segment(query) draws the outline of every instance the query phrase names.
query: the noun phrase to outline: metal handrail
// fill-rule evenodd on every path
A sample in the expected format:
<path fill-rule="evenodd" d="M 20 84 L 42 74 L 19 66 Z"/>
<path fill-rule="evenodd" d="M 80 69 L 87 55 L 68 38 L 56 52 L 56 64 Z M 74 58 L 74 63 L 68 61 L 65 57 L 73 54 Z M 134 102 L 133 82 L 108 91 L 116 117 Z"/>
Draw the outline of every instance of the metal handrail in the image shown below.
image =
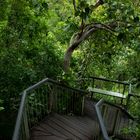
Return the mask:
<path fill-rule="evenodd" d="M 20 129 L 22 116 L 25 104 L 25 101 L 28 91 L 32 90 L 47 82 L 48 81 L 50 80 L 47 78 L 44 79 L 36 84 L 26 89 L 22 92 L 22 96 L 20 105 L 17 118 L 15 127 L 14 132 L 12 139 L 13 140 L 18 140 L 19 136 L 19 131 Z"/>
<path fill-rule="evenodd" d="M 101 114 L 101 109 L 99 108 L 103 105 L 107 105 L 108 107 L 108 105 L 112 107 L 116 107 L 114 109 L 116 110 L 117 108 L 118 112 L 116 116 L 115 122 L 114 123 L 109 120 L 108 120 L 109 122 L 107 124 L 110 122 L 112 124 L 110 125 L 114 126 L 112 130 L 111 128 L 112 134 L 112 135 L 116 135 L 123 127 L 120 127 L 120 124 L 117 124 L 117 122 L 121 123 L 120 120 L 121 117 L 127 116 L 127 118 L 126 123 L 128 120 L 132 120 L 133 122 L 133 124 L 131 122 L 131 125 L 135 124 L 136 122 L 135 123 L 135 119 L 131 114 L 130 115 L 128 111 L 123 108 L 119 106 L 115 105 L 111 103 L 106 102 L 103 98 L 97 102 L 95 106 L 95 108 L 99 124 L 104 140 L 110 140 L 109 135 L 108 137 L 108 133 L 107 130 L 111 127 L 107 127 L 106 129 L 105 124 L 105 116 L 107 115 L 103 114 L 105 113 Z"/>
<path fill-rule="evenodd" d="M 19 138 L 20 133 L 20 129 L 22 121 L 23 114 L 26 100 L 26 98 L 29 92 L 35 89 L 36 89 L 41 86 L 45 84 L 45 83 L 49 83 L 54 84 L 60 86 L 64 86 L 62 87 L 66 88 L 76 91 L 82 95 L 89 93 L 83 90 L 78 89 L 69 87 L 65 85 L 63 85 L 59 83 L 54 80 L 47 78 L 46 78 L 44 79 L 36 84 L 35 84 L 32 86 L 31 86 L 23 91 L 22 94 L 21 101 L 18 113 L 15 127 L 14 132 L 12 139 L 13 140 L 18 140 Z"/>
<path fill-rule="evenodd" d="M 19 136 L 19 130 L 21 125 L 22 113 L 24 108 L 26 95 L 27 93 L 25 90 L 22 95 L 20 106 L 18 112 L 18 114 L 15 127 L 14 132 L 12 139 L 13 140 L 18 140 Z"/>
<path fill-rule="evenodd" d="M 120 98 L 120 100 L 117 100 L 115 99 L 119 97 L 117 97 L 113 96 L 115 97 L 113 98 L 116 104 L 116 102 L 117 102 L 122 105 L 126 106 L 128 101 L 129 101 L 128 97 L 129 95 L 132 91 L 132 86 L 130 81 L 126 82 L 128 81 L 123 81 L 113 80 L 105 78 L 92 76 L 88 76 L 90 77 L 84 77 L 78 80 L 77 79 L 77 83 L 79 81 L 83 82 L 87 82 L 89 83 L 84 85 L 86 85 L 85 88 L 85 89 L 89 88 L 89 86 L 93 88 L 98 88 L 97 89 L 97 90 L 95 89 L 95 91 L 99 91 L 98 89 L 102 89 L 104 93 L 105 91 L 109 92 L 107 91 L 111 92 L 110 91 L 116 92 L 122 94 L 122 97 L 127 97 L 124 99 L 125 98 Z M 108 85 L 104 85 L 107 83 L 115 83 L 113 84 L 112 85 L 112 86 L 108 88 Z M 93 95 L 97 92 L 91 92 L 91 98 L 92 100 Z M 98 84 L 100 83 L 96 83 L 96 81 L 102 82 L 104 83 Z M 83 88 L 83 84 L 81 87 Z"/>
<path fill-rule="evenodd" d="M 12 140 L 18 140 L 21 132 L 20 131 L 22 124 L 23 126 L 22 121 L 22 119 L 24 119 L 23 121 L 26 121 L 23 123 L 28 123 L 27 117 L 28 117 L 25 111 L 26 111 L 25 108 L 27 107 L 26 103 L 26 99 L 28 99 L 27 96 L 29 92 L 35 89 L 39 89 L 37 88 L 47 83 L 48 85 L 53 84 L 57 87 L 57 86 L 61 87 L 60 86 L 64 89 L 65 88 L 69 90 L 71 90 L 75 92 L 80 93 L 81 96 L 83 96 L 89 93 L 89 92 L 83 90 L 70 87 L 59 83 L 54 80 L 47 78 L 46 78 L 36 84 L 33 85 L 26 89 L 22 92 L 22 96 L 20 106 L 18 113 L 18 114 L 15 127 L 13 136 Z M 105 127 L 101 113 L 99 108 L 103 103 L 104 102 L 103 99 L 101 100 L 97 103 L 95 107 L 99 121 L 99 122 L 103 136 L 105 140 L 110 140 L 110 138 L 108 136 L 107 131 Z M 29 138 L 29 134 L 28 131 L 30 130 L 25 130 L 27 131 L 27 136 L 24 137 L 27 137 L 22 139 L 26 139 Z M 29 98 L 30 96 L 30 95 L 28 96 Z M 79 98 L 79 93 L 78 96 Z M 28 129 L 28 125 L 27 128 Z"/>
<path fill-rule="evenodd" d="M 122 111 L 120 112 L 122 112 L 127 115 L 129 119 L 134 120 L 135 120 L 134 116 L 130 114 L 130 111 L 129 113 L 127 109 L 123 107 L 110 102 L 104 101 L 105 104 L 109 105 L 118 109 Z"/>
<path fill-rule="evenodd" d="M 25 103 L 25 101 L 27 94 L 29 91 L 34 89 L 47 82 L 48 81 L 50 80 L 47 78 L 46 78 L 36 84 L 26 89 L 22 92 L 22 96 L 20 105 L 17 118 L 15 127 L 13 136 L 12 140 L 17 140 L 19 136 L 19 131 L 21 123 L 22 115 L 24 109 Z"/>
<path fill-rule="evenodd" d="M 97 77 L 91 76 L 88 78 L 99 80 L 110 82 L 121 84 L 128 85 L 131 83 L 124 81 L 113 80 L 105 78 Z"/>
<path fill-rule="evenodd" d="M 103 136 L 104 140 L 111 140 L 108 135 L 107 132 L 107 131 L 104 124 L 102 114 L 101 116 L 101 112 L 99 108 L 104 102 L 104 101 L 102 98 L 95 106 L 95 111 L 96 109 L 97 116 L 99 123 Z"/>

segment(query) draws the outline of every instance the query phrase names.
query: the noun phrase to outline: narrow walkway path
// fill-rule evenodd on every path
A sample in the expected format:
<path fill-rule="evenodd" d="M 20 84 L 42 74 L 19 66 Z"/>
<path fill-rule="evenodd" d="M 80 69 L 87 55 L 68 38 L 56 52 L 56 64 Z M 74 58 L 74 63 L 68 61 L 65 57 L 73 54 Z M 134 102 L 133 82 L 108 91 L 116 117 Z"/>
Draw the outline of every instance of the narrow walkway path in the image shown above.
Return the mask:
<path fill-rule="evenodd" d="M 44 119 L 44 120 L 37 125 L 32 128 L 31 135 L 31 140 L 94 140 L 99 134 L 99 127 L 97 123 L 92 119 L 86 116 L 80 117 L 82 116 L 69 116 L 56 114 L 52 114 Z"/>

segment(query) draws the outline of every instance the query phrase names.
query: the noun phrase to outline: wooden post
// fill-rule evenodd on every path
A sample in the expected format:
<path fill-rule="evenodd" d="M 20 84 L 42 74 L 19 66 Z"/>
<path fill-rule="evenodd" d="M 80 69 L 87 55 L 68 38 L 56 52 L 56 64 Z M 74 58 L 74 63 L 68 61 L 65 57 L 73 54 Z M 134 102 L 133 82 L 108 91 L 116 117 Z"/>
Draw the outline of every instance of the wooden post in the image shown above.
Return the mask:
<path fill-rule="evenodd" d="M 85 100 L 85 96 L 83 96 L 82 99 L 82 106 L 81 115 L 84 115 L 84 110 Z"/>
<path fill-rule="evenodd" d="M 26 108 L 25 108 L 23 116 L 23 121 L 25 134 L 25 139 L 28 140 L 30 139 L 29 132 L 29 128 L 27 115 Z"/>

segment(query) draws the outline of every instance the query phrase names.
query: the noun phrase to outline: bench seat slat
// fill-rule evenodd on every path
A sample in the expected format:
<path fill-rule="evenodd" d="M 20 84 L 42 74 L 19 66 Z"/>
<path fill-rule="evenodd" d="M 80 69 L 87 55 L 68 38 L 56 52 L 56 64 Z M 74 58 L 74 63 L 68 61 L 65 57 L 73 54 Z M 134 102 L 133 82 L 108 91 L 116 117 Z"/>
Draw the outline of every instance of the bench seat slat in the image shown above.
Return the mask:
<path fill-rule="evenodd" d="M 118 92 L 114 92 L 100 89 L 96 88 L 88 87 L 88 91 L 102 94 L 113 96 L 121 98 L 126 98 L 126 95 L 124 95 Z"/>

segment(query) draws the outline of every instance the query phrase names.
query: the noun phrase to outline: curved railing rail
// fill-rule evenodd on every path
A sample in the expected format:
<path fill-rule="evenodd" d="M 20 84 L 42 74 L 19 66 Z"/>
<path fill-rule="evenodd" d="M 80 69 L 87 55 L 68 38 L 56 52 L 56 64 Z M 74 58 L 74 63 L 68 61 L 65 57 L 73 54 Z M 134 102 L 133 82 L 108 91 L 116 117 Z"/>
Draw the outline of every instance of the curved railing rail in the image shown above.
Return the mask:
<path fill-rule="evenodd" d="M 125 128 L 127 128 L 131 126 L 132 128 L 135 124 L 135 122 L 133 116 L 130 115 L 127 111 L 127 110 L 121 107 L 107 102 L 102 99 L 96 103 L 95 108 L 97 115 L 98 120 L 102 134 L 104 140 L 110 140 L 110 137 L 108 136 L 115 136 L 120 135 L 122 130 Z"/>
<path fill-rule="evenodd" d="M 30 136 L 30 131 L 33 125 L 37 123 L 47 115 L 54 111 L 58 113 L 65 114 L 74 113 L 81 114 L 83 109 L 83 97 L 86 92 L 82 90 L 77 89 L 68 87 L 58 83 L 51 79 L 47 78 L 28 88 L 23 91 L 20 106 L 18 113 L 17 119 L 13 136 L 12 140 L 28 140 Z"/>

